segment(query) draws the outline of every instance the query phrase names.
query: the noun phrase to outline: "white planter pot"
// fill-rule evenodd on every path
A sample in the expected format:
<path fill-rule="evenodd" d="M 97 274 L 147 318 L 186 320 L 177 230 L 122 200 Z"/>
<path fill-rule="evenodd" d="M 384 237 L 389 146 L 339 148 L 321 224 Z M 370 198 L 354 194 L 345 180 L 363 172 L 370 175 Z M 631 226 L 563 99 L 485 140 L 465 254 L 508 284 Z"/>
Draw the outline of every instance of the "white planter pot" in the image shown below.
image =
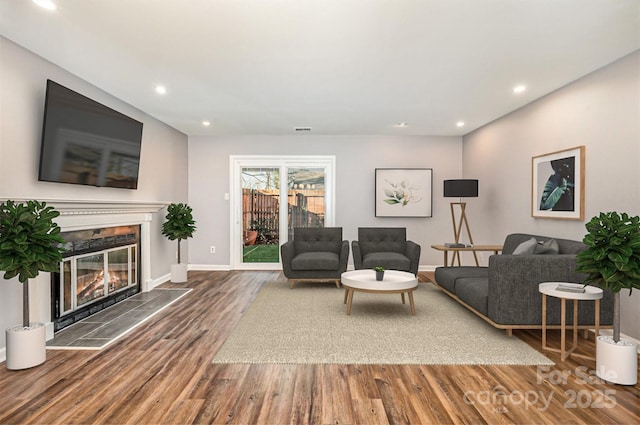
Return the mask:
<path fill-rule="evenodd" d="M 6 368 L 10 370 L 18 370 L 30 368 L 44 363 L 46 359 L 46 347 L 45 326 L 41 323 L 31 323 L 29 328 L 25 328 L 21 325 L 6 329 L 5 335 L 6 337 Z"/>
<path fill-rule="evenodd" d="M 596 375 L 603 380 L 613 383 L 624 385 L 635 385 L 637 382 L 638 366 L 637 347 L 633 341 L 622 339 L 616 344 L 612 337 L 605 336 L 598 336 L 596 344 Z"/>
<path fill-rule="evenodd" d="M 187 282 L 187 264 L 180 263 L 178 264 L 171 264 L 171 283 L 182 283 Z"/>

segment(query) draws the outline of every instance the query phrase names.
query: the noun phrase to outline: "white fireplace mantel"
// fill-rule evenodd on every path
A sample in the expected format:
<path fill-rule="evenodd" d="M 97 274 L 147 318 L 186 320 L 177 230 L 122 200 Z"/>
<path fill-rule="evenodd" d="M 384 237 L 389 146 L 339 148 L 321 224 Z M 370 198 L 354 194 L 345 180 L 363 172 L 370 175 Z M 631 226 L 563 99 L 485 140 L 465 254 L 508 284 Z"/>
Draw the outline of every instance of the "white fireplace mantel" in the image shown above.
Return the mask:
<path fill-rule="evenodd" d="M 141 225 L 140 235 L 141 253 L 140 264 L 141 270 L 141 291 L 145 292 L 152 289 L 151 268 L 151 222 L 154 214 L 171 203 L 168 202 L 86 200 L 39 199 L 37 200 L 55 208 L 61 215 L 53 220 L 59 225 L 62 231 L 82 230 L 101 227 L 111 227 L 125 225 Z M 51 321 L 51 309 L 50 280 L 49 273 L 41 273 L 37 278 L 30 281 L 31 295 L 30 300 L 32 319 L 46 323 L 47 340 L 53 337 L 53 325 Z M 30 198 L 19 199 L 10 198 L 16 202 L 24 202 Z M 0 198 L 4 202 L 7 198 Z"/>
<path fill-rule="evenodd" d="M 104 200 L 80 200 L 58 199 L 54 198 L 44 199 L 38 198 L 37 200 L 53 207 L 63 215 L 109 214 L 128 213 L 153 213 L 158 211 L 170 204 L 170 202 L 164 201 L 126 201 Z M 34 198 L 9 198 L 16 202 L 23 202 Z M 0 201 L 5 201 L 9 199 L 0 197 Z"/>

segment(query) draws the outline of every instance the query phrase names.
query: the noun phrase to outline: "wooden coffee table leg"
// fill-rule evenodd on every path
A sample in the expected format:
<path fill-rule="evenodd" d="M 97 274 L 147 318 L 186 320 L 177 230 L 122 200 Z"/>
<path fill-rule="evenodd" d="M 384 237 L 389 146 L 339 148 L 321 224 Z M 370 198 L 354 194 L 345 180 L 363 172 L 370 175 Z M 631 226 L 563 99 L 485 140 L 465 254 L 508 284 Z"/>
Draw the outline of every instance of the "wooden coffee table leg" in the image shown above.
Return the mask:
<path fill-rule="evenodd" d="M 413 290 L 409 291 L 408 290 L 409 301 L 411 314 L 415 316 L 415 308 L 413 294 Z"/>
<path fill-rule="evenodd" d="M 349 289 L 345 288 L 345 291 L 343 304 L 346 304 L 347 302 L 348 295 L 349 293 Z"/>
<path fill-rule="evenodd" d="M 353 289 L 349 289 L 348 292 L 347 310 L 346 315 L 349 316 L 350 316 L 351 312 L 352 303 L 354 291 Z"/>
<path fill-rule="evenodd" d="M 405 304 L 405 295 L 403 291 L 401 294 L 402 305 L 403 304 Z"/>

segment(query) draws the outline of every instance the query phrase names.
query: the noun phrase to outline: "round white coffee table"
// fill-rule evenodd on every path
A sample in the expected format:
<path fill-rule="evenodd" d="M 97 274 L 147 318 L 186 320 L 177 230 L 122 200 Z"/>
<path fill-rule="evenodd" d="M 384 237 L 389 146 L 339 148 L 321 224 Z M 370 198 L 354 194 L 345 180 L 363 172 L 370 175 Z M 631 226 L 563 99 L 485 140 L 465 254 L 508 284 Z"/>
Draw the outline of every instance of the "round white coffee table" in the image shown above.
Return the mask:
<path fill-rule="evenodd" d="M 402 304 L 406 304 L 404 294 L 408 293 L 411 314 L 415 316 L 415 307 L 414 303 L 413 292 L 418 286 L 418 279 L 412 274 L 407 272 L 392 270 L 385 270 L 383 281 L 377 281 L 375 271 L 371 269 L 362 269 L 342 273 L 341 277 L 341 281 L 345 289 L 344 303 L 347 304 L 347 309 L 346 314 L 350 315 L 354 292 L 365 292 L 382 294 L 401 293 Z"/>
<path fill-rule="evenodd" d="M 539 284 L 539 291 L 542 295 L 542 348 L 549 351 L 560 352 L 562 362 L 577 348 L 578 318 L 578 301 L 585 300 L 595 300 L 595 319 L 594 317 L 595 337 L 599 336 L 600 300 L 603 296 L 603 290 L 597 287 L 581 284 L 562 282 L 544 282 Z M 561 302 L 561 346 L 560 350 L 547 346 L 547 296 L 559 298 Z M 566 300 L 570 299 L 573 303 L 573 342 L 572 346 L 568 351 L 565 349 L 566 333 Z M 584 292 L 574 292 L 559 290 L 558 286 L 569 288 L 579 289 L 584 287 Z M 572 354 L 578 357 L 589 358 L 589 357 L 576 354 Z"/>

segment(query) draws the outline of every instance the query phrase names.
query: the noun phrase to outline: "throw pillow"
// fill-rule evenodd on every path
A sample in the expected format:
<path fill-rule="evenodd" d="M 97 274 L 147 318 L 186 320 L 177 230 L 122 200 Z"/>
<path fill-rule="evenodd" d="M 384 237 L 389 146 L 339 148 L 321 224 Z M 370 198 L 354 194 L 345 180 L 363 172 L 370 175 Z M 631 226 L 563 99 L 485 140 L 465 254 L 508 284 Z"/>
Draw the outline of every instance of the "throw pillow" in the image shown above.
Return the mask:
<path fill-rule="evenodd" d="M 523 242 L 516 247 L 512 253 L 512 255 L 527 255 L 534 254 L 536 247 L 538 243 L 536 239 L 533 237 L 528 240 Z"/>
<path fill-rule="evenodd" d="M 559 254 L 559 247 L 557 241 L 554 239 L 550 239 L 545 242 L 538 242 L 535 247 L 534 254 L 544 254 L 548 255 L 553 254 Z"/>

